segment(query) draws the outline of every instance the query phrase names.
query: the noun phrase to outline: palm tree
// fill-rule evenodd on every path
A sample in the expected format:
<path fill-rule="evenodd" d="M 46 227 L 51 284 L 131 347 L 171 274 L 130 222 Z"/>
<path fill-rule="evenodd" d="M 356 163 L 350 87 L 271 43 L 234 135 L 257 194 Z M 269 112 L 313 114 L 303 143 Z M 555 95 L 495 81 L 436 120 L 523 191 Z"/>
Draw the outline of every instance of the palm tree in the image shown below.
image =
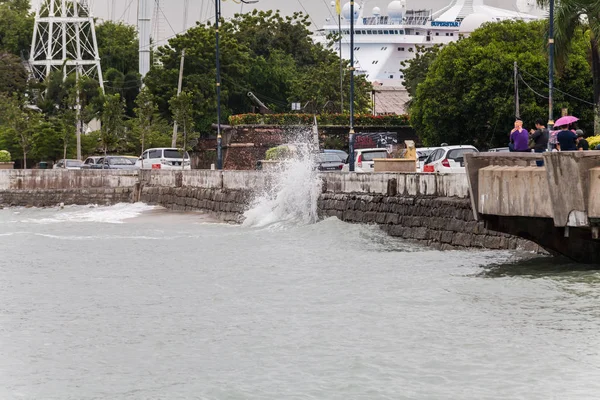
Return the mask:
<path fill-rule="evenodd" d="M 537 0 L 539 6 L 549 7 L 551 1 L 555 2 L 554 21 L 554 28 L 555 54 L 558 66 L 564 66 L 571 48 L 572 39 L 578 29 L 583 29 L 589 37 L 590 43 L 589 53 L 593 80 L 594 102 L 594 113 L 595 117 L 594 126 L 594 130 L 596 133 L 600 132 L 600 16 L 600 2 L 597 0 Z"/>

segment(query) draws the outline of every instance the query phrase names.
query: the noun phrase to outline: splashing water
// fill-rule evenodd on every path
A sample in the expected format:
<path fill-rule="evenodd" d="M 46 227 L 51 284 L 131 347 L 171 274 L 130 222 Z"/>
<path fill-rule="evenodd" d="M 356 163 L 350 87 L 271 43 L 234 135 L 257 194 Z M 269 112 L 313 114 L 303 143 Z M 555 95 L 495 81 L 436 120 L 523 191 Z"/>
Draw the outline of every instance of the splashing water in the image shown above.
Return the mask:
<path fill-rule="evenodd" d="M 297 225 L 305 225 L 314 223 L 318 221 L 317 203 L 322 187 L 322 181 L 314 165 L 314 159 L 311 146 L 303 145 L 295 145 L 294 155 L 281 163 L 277 169 L 270 173 L 269 179 L 271 184 L 267 190 L 256 198 L 249 210 L 244 213 L 244 226 L 255 227 Z"/>

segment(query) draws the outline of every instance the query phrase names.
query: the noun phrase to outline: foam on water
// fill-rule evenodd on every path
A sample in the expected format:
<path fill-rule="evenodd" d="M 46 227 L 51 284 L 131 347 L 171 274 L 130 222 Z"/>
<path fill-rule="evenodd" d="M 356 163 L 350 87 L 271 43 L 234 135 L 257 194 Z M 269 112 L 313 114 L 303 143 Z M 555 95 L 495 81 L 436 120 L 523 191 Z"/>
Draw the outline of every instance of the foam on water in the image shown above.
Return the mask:
<path fill-rule="evenodd" d="M 271 173 L 270 180 L 271 186 L 257 197 L 249 210 L 244 213 L 244 226 L 251 227 L 280 227 L 311 224 L 318 221 L 317 202 L 321 190 L 322 182 L 317 171 L 314 167 L 313 153 L 310 146 L 299 145 L 294 156 L 281 163 L 278 169 Z"/>
<path fill-rule="evenodd" d="M 134 218 L 145 212 L 156 209 L 156 207 L 141 203 L 127 204 L 129 203 L 121 203 L 111 206 L 98 206 L 94 205 L 88 206 L 72 206 L 56 209 L 52 209 L 53 213 L 42 218 L 27 218 L 20 221 L 21 223 L 40 224 L 52 224 L 68 222 L 74 223 L 81 222 L 91 222 L 117 224 L 122 223 L 128 219 Z"/>

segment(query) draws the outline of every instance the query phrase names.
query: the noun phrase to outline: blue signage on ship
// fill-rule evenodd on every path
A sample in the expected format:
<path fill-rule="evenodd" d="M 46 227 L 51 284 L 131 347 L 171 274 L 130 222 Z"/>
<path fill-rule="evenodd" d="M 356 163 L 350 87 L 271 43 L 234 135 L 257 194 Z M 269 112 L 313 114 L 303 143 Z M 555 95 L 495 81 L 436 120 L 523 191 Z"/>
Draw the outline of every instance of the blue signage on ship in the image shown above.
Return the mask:
<path fill-rule="evenodd" d="M 442 21 L 432 21 L 431 24 L 432 27 L 459 27 L 460 25 L 460 23 L 455 21 L 450 22 Z"/>

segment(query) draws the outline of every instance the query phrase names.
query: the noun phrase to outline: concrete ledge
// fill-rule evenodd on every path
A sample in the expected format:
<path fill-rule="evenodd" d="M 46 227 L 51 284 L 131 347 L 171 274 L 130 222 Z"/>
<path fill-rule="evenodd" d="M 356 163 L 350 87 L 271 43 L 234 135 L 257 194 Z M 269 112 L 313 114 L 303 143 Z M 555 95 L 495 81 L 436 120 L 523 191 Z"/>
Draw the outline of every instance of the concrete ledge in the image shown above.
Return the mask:
<path fill-rule="evenodd" d="M 592 219 L 600 219 L 600 167 L 596 167 L 589 170 L 590 176 L 590 185 L 588 201 L 589 206 L 588 211 L 588 217 Z"/>
<path fill-rule="evenodd" d="M 56 170 L 0 170 L 0 190 L 40 190 L 63 189 L 94 188 L 104 188 L 133 187 L 138 181 L 138 171 L 104 170 Z"/>
<path fill-rule="evenodd" d="M 391 195 L 424 196 L 468 198 L 468 182 L 465 174 L 425 174 L 415 173 L 411 174 L 395 173 L 374 173 L 370 174 L 352 173 L 329 173 L 324 180 L 326 192 L 339 193 L 357 193 Z"/>
<path fill-rule="evenodd" d="M 478 213 L 485 214 L 507 216 L 540 217 L 553 218 L 552 204 L 549 194 L 545 168 L 532 167 L 488 166 L 479 170 L 478 183 L 479 188 Z"/>

